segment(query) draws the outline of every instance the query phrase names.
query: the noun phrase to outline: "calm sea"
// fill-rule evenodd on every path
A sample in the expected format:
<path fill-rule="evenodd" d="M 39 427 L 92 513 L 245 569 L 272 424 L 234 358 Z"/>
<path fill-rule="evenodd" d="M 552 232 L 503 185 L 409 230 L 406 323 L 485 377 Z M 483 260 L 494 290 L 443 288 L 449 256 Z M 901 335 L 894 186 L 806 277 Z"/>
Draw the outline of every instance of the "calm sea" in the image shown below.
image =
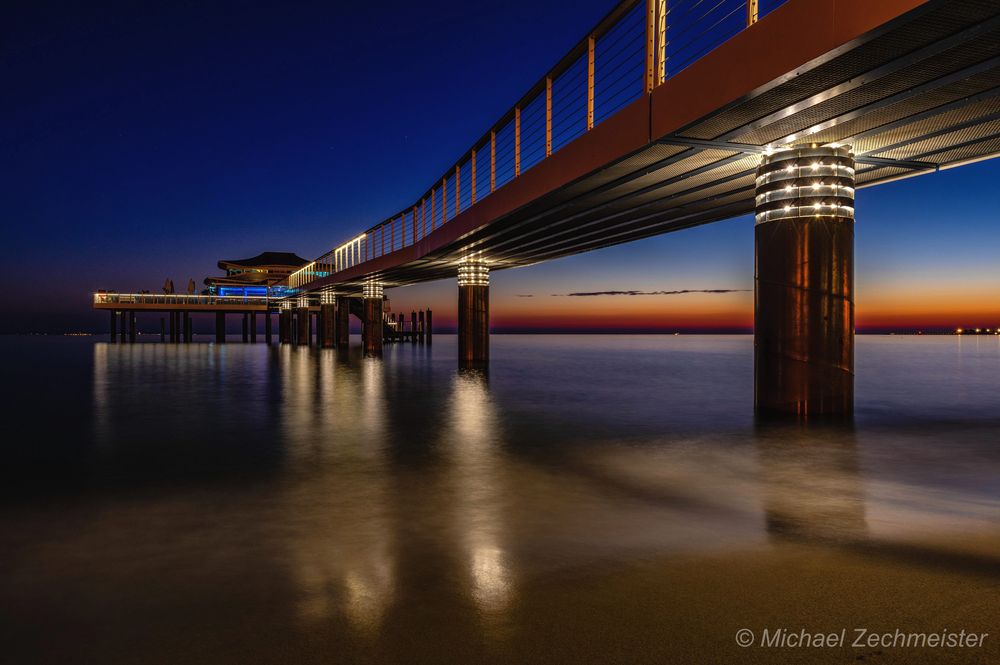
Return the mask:
<path fill-rule="evenodd" d="M 856 415 L 852 427 L 774 426 L 754 422 L 751 336 L 493 336 L 490 373 L 459 373 L 454 337 L 439 334 L 433 346 L 389 345 L 381 361 L 337 351 L 234 343 L 111 345 L 91 338 L 15 337 L 5 339 L 0 529 L 0 661 L 13 663 L 374 662 L 836 662 L 875 652 L 846 648 L 815 653 L 742 651 L 732 640 L 736 629 L 779 625 L 832 630 L 867 622 L 884 628 L 992 630 L 995 640 L 974 653 L 881 649 L 880 662 L 963 662 L 962 657 L 996 658 L 1000 629 L 1000 337 L 858 337 Z"/>

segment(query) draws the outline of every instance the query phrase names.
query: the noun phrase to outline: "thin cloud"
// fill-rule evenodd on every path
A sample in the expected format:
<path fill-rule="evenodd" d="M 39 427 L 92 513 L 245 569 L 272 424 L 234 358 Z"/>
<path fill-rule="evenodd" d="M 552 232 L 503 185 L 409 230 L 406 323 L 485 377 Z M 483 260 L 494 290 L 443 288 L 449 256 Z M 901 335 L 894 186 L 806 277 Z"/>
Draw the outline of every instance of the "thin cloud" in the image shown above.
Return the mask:
<path fill-rule="evenodd" d="M 534 294 L 517 294 L 516 298 L 517 297 L 522 298 L 530 298 L 534 297 Z"/>
<path fill-rule="evenodd" d="M 641 291 L 639 290 L 618 290 L 587 292 L 576 292 L 565 294 L 551 294 L 555 297 L 581 297 L 604 296 L 635 296 L 658 295 L 675 295 L 695 293 L 720 294 L 752 291 L 749 289 L 684 289 L 680 290 Z"/>

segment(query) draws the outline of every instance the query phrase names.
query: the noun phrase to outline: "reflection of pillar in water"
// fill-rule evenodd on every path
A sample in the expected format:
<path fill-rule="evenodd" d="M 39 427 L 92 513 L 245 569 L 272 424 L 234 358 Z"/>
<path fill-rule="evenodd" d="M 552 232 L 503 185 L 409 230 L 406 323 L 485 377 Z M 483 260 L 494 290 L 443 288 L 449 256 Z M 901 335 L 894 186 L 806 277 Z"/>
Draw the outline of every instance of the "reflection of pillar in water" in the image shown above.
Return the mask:
<path fill-rule="evenodd" d="M 854 431 L 848 427 L 833 427 L 760 425 L 757 434 L 757 445 L 760 456 L 767 530 L 773 537 L 800 540 L 858 541 L 867 538 L 863 481 L 860 474 Z"/>
<path fill-rule="evenodd" d="M 489 391 L 486 374 L 478 371 L 463 371 L 456 376 L 449 407 L 450 421 L 448 429 L 455 477 L 460 484 L 458 489 L 461 500 L 455 503 L 456 517 L 467 555 L 471 595 L 482 614 L 490 616 L 503 611 L 509 606 L 513 589 L 503 538 L 503 514 L 500 509 L 504 492 L 498 481 L 502 480 L 496 411 Z"/>

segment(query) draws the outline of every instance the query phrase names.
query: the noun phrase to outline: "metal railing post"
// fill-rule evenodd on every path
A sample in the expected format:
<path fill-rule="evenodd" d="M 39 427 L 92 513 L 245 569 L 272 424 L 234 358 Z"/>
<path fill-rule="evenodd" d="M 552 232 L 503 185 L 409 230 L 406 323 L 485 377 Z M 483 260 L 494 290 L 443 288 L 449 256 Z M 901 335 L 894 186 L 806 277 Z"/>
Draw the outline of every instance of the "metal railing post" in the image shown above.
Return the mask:
<path fill-rule="evenodd" d="M 589 35 L 587 45 L 587 131 L 593 129 L 594 123 L 595 67 L 595 39 L 594 35 Z"/>
<path fill-rule="evenodd" d="M 545 102 L 546 106 L 545 115 L 545 157 L 552 155 L 552 80 L 551 76 L 547 76 L 545 82 Z"/>

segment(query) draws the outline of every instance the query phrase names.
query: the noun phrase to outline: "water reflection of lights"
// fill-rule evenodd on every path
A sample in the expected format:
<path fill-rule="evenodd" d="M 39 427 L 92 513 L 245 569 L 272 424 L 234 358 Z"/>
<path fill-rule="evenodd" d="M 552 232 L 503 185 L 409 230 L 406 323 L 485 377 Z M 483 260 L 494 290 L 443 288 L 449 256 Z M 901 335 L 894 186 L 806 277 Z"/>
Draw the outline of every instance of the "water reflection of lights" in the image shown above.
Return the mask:
<path fill-rule="evenodd" d="M 340 362 L 333 353 L 300 347 L 282 354 L 284 417 L 283 443 L 301 472 L 286 494 L 290 570 L 297 582 L 299 616 L 306 625 L 343 615 L 356 630 L 366 633 L 377 633 L 386 612 L 395 599 L 395 564 L 393 529 L 390 518 L 383 442 L 385 423 L 384 379 L 380 362 L 365 360 L 360 364 Z"/>
<path fill-rule="evenodd" d="M 455 379 L 449 412 L 451 417 L 447 434 L 454 461 L 454 471 L 461 499 L 456 505 L 456 517 L 467 553 L 472 597 L 480 611 L 488 615 L 503 611 L 509 605 L 513 591 L 510 569 L 503 546 L 502 488 L 497 484 L 502 478 L 500 471 L 496 409 L 491 399 L 485 376 L 475 373 L 461 373 Z"/>

